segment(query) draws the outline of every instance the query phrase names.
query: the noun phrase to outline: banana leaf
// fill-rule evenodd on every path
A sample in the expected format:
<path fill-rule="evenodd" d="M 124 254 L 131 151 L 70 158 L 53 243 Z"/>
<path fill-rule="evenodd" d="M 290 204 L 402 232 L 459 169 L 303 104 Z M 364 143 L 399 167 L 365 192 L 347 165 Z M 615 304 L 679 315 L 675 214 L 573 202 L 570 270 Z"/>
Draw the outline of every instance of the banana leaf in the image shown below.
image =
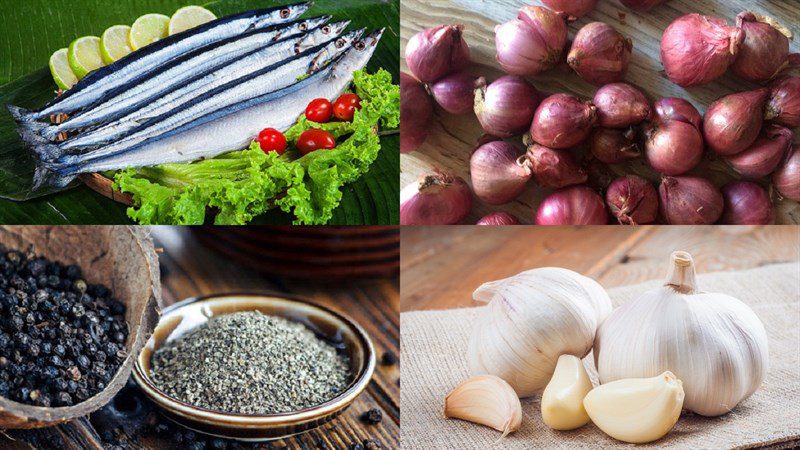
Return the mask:
<path fill-rule="evenodd" d="M 0 39 L 3 43 L 0 53 L 0 224 L 129 223 L 126 206 L 104 197 L 79 183 L 64 191 L 30 191 L 35 161 L 16 134 L 14 121 L 3 105 L 12 104 L 28 108 L 39 107 L 54 97 L 56 88 L 47 66 L 48 58 L 55 50 L 68 46 L 71 41 L 80 36 L 101 34 L 107 27 L 117 24 L 130 24 L 139 16 L 149 13 L 171 14 L 180 7 L 189 4 L 203 4 L 182 0 L 27 0 L 23 2 L 3 2 L 0 6 Z M 399 137 L 390 135 L 381 138 L 382 148 L 380 154 L 368 172 L 357 181 L 344 187 L 342 200 L 329 224 L 395 224 L 399 222 L 398 202 L 399 194 Z M 382 67 L 391 73 L 396 83 L 399 78 L 399 0 L 317 0 L 307 15 L 333 14 L 334 20 L 351 19 L 350 28 L 387 28 L 383 38 L 367 68 L 371 73 Z M 284 4 L 296 0 L 218 0 L 203 5 L 220 17 L 247 10 Z M 253 221 L 257 223 L 288 224 L 293 218 L 279 211 L 271 211 Z"/>

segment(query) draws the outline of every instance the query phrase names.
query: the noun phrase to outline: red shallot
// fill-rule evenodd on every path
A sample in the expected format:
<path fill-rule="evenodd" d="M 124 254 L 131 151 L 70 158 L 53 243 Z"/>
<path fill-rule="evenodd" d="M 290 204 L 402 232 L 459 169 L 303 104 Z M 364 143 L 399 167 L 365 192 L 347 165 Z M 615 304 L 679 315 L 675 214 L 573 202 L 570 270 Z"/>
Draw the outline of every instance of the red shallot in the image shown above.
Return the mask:
<path fill-rule="evenodd" d="M 558 190 L 545 197 L 537 209 L 536 218 L 536 224 L 541 225 L 604 225 L 608 223 L 608 214 L 602 196 L 587 186 L 583 185 L 577 185 Z"/>
<path fill-rule="evenodd" d="M 706 144 L 716 153 L 724 156 L 736 154 L 751 146 L 758 136 L 763 123 L 763 110 L 769 91 L 763 88 L 755 91 L 748 91 L 732 94 L 721 98 L 711 104 L 706 112 L 704 119 L 703 131 Z"/>
<path fill-rule="evenodd" d="M 613 216 L 617 218 L 620 224 L 629 225 L 636 225 L 654 223 L 657 217 L 659 201 L 656 189 L 648 180 L 636 175 L 626 175 L 615 180 L 609 186 L 606 193 L 606 201 Z"/>
<path fill-rule="evenodd" d="M 665 2 L 667 0 L 620 0 L 622 4 L 629 8 L 636 10 L 643 11 L 648 11 L 657 6 Z"/>
<path fill-rule="evenodd" d="M 542 3 L 551 9 L 558 12 L 562 12 L 574 18 L 580 17 L 592 11 L 596 7 L 597 0 L 542 0 Z"/>
<path fill-rule="evenodd" d="M 671 177 L 663 177 L 659 190 L 659 208 L 661 217 L 664 223 L 674 225 L 694 225 L 713 224 L 720 218 L 724 207 L 724 202 L 721 192 L 709 181 L 703 178 L 687 176 Z"/>
<path fill-rule="evenodd" d="M 792 128 L 796 128 L 800 127 L 800 76 L 789 76 L 776 80 L 771 86 L 769 99 L 765 108 L 765 120 L 771 121 Z"/>
<path fill-rule="evenodd" d="M 654 105 L 655 118 L 660 121 L 677 120 L 694 125 L 698 130 L 702 130 L 703 117 L 691 103 L 684 99 L 671 97 L 668 97 L 657 100 Z"/>
<path fill-rule="evenodd" d="M 520 9 L 517 18 L 499 25 L 495 29 L 495 39 L 498 62 L 508 74 L 519 75 L 537 75 L 552 68 L 558 63 L 566 45 L 568 31 L 564 18 L 560 15 L 546 8 L 535 6 L 525 6 Z"/>
<path fill-rule="evenodd" d="M 759 137 L 751 147 L 735 155 L 726 158 L 729 164 L 744 177 L 750 179 L 756 179 L 767 176 L 775 170 L 785 158 L 792 146 L 793 135 L 792 131 L 779 125 L 771 125 L 764 128 Z"/>
<path fill-rule="evenodd" d="M 606 128 L 596 128 L 592 133 L 590 137 L 589 144 L 591 153 L 601 162 L 609 164 L 614 164 L 639 157 L 641 153 L 639 146 L 636 141 L 636 130 L 632 127 L 625 130 Z"/>
<path fill-rule="evenodd" d="M 452 114 L 464 114 L 473 111 L 475 89 L 486 84 L 486 80 L 482 77 L 476 77 L 465 72 L 459 72 L 444 77 L 429 85 L 429 89 L 434 100 L 446 111 Z"/>
<path fill-rule="evenodd" d="M 593 99 L 593 103 L 597 109 L 599 126 L 610 128 L 626 128 L 640 123 L 649 118 L 651 114 L 651 109 L 646 97 L 640 90 L 627 83 L 611 83 L 600 88 L 596 93 Z"/>
<path fill-rule="evenodd" d="M 744 37 L 744 32 L 737 27 L 729 26 L 724 19 L 696 14 L 690 14 L 681 17 L 672 22 L 663 33 L 661 41 L 661 60 L 668 78 L 675 83 L 684 87 L 706 84 L 721 76 L 734 61 Z"/>
<path fill-rule="evenodd" d="M 797 144 L 773 175 L 773 183 L 776 189 L 781 196 L 795 201 L 800 202 L 800 144 Z"/>
<path fill-rule="evenodd" d="M 463 25 L 442 25 L 424 30 L 411 37 L 407 44 L 405 51 L 406 62 L 413 75 L 422 82 L 428 83 L 436 81 L 448 74 L 462 70 L 469 64 L 469 49 L 463 38 Z"/>
<path fill-rule="evenodd" d="M 401 72 L 400 77 L 401 101 L 401 138 L 400 149 L 402 153 L 408 153 L 417 149 L 427 137 L 433 114 L 432 102 L 422 84 L 409 75 Z"/>
<path fill-rule="evenodd" d="M 721 190 L 724 198 L 724 211 L 719 223 L 735 225 L 765 225 L 775 223 L 775 211 L 767 193 L 763 188 L 754 183 L 746 181 L 733 181 L 724 186 Z"/>
<path fill-rule="evenodd" d="M 574 39 L 569 53 L 567 57 L 567 62 L 572 69 L 576 71 L 581 78 L 590 83 L 598 86 L 609 83 L 620 81 L 624 78 L 627 70 L 632 50 L 632 41 L 624 36 L 612 27 L 602 22 L 593 22 L 586 25 L 579 30 Z"/>
<path fill-rule="evenodd" d="M 478 221 L 476 225 L 502 226 L 503 225 L 516 225 L 520 224 L 519 220 L 514 215 L 504 212 L 496 212 L 485 216 Z"/>
<path fill-rule="evenodd" d="M 526 159 L 523 163 L 529 165 L 536 181 L 539 186 L 547 188 L 560 188 L 572 185 L 585 183 L 588 178 L 587 173 L 582 169 L 568 150 L 553 149 L 534 143 L 528 147 Z"/>
<path fill-rule="evenodd" d="M 487 133 L 505 138 L 523 133 L 529 126 L 540 100 L 540 95 L 533 85 L 521 77 L 509 75 L 500 78 L 487 86 L 481 86 L 475 90 L 474 111 L 482 127 Z"/>
<path fill-rule="evenodd" d="M 472 198 L 469 187 L 463 179 L 437 170 L 421 175 L 418 181 L 407 186 L 400 193 L 400 225 L 444 225 L 455 224 L 462 220 L 471 210 Z"/>
<path fill-rule="evenodd" d="M 590 102 L 584 102 L 572 95 L 560 93 L 546 98 L 539 105 L 534 115 L 530 128 L 531 137 L 536 142 L 547 147 L 562 149 L 572 147 L 584 141 L 589 135 L 597 120 L 597 114 L 596 107 Z"/>
<path fill-rule="evenodd" d="M 517 150 L 512 144 L 502 141 L 493 141 L 479 146 L 472 155 L 470 161 L 470 171 L 472 186 L 475 193 L 481 200 L 489 204 L 498 205 L 507 203 L 513 200 L 521 194 L 531 176 L 531 169 L 521 162 L 517 154 Z"/>
<path fill-rule="evenodd" d="M 692 169 L 701 161 L 704 148 L 703 137 L 699 130 L 692 124 L 676 120 L 668 120 L 666 121 L 657 121 L 648 125 L 645 130 L 645 155 L 652 168 L 665 175 L 681 175 Z"/>
<path fill-rule="evenodd" d="M 736 58 L 732 65 L 733 73 L 746 80 L 757 83 L 767 82 L 789 66 L 789 39 L 792 35 L 790 31 L 773 19 L 750 11 L 744 11 L 737 16 L 737 26 L 744 31 L 744 38 Z"/>

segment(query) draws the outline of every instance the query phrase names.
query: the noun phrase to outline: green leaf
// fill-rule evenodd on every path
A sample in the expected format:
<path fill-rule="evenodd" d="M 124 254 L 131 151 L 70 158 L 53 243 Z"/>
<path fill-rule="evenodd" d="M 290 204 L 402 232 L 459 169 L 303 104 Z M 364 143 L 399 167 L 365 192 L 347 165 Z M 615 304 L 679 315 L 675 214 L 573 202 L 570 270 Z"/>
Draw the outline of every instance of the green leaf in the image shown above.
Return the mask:
<path fill-rule="evenodd" d="M 56 87 L 47 68 L 47 61 L 52 53 L 82 35 L 97 35 L 110 25 L 131 23 L 139 16 L 149 13 L 171 14 L 180 7 L 194 2 L 182 0 L 138 0 L 134 2 L 104 2 L 102 7 L 92 0 L 25 0 L 1 5 L 7 11 L 0 15 L 0 35 L 4 48 L 4 56 L 0 60 L 0 84 L 8 83 L 0 87 L 0 223 L 58 224 L 65 223 L 130 223 L 125 206 L 108 199 L 83 186 L 41 197 L 42 192 L 30 193 L 34 164 L 32 158 L 16 134 L 14 121 L 3 106 L 12 104 L 26 108 L 38 108 L 53 97 Z M 399 194 L 399 137 L 383 135 L 379 155 L 366 174 L 342 188 L 342 199 L 329 224 L 395 224 L 399 222 L 398 202 Z M 339 0 L 335 1 L 318 1 L 307 15 L 332 14 L 335 20 L 351 19 L 350 28 L 386 28 L 381 44 L 367 67 L 371 74 L 382 67 L 391 73 L 396 84 L 399 79 L 399 0 L 380 1 L 370 0 Z M 289 1 L 273 0 L 218 0 L 204 5 L 220 17 L 247 10 L 283 4 Z M 274 209 L 254 218 L 253 223 L 292 223 L 292 216 Z"/>

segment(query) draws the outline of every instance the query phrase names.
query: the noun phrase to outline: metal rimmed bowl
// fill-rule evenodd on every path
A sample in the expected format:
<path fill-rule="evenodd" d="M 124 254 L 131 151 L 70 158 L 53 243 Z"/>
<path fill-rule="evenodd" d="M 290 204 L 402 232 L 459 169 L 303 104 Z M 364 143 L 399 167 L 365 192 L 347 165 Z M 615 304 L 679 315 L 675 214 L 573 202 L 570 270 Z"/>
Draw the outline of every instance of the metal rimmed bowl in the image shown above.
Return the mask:
<path fill-rule="evenodd" d="M 376 360 L 372 342 L 364 330 L 349 318 L 332 310 L 300 299 L 278 294 L 248 293 L 232 293 L 193 298 L 188 299 L 166 308 L 157 327 L 137 359 L 133 372 L 134 379 L 148 397 L 157 404 L 168 418 L 192 430 L 216 436 L 246 441 L 262 441 L 282 438 L 308 431 L 332 420 L 342 413 L 368 385 L 374 371 Z M 164 344 L 205 323 L 213 317 L 242 311 L 256 311 L 303 323 L 319 337 L 333 344 L 349 357 L 351 379 L 346 389 L 331 400 L 319 405 L 293 412 L 262 415 L 252 415 L 221 412 L 191 405 L 169 396 L 155 385 L 150 376 L 152 355 Z"/>

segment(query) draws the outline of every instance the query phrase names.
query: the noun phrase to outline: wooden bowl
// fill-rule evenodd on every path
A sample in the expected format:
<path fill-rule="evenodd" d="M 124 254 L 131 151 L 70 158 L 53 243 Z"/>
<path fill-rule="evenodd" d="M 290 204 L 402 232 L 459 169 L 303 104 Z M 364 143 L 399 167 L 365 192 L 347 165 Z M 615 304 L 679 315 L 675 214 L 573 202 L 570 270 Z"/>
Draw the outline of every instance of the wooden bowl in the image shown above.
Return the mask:
<path fill-rule="evenodd" d="M 198 432 L 226 438 L 247 441 L 263 441 L 283 438 L 308 431 L 332 420 L 341 414 L 369 384 L 376 364 L 376 358 L 372 342 L 366 332 L 349 318 L 330 309 L 299 299 L 280 294 L 250 293 L 230 293 L 188 299 L 168 307 L 150 339 L 136 360 L 133 377 L 143 391 L 162 411 L 169 419 Z M 320 405 L 293 412 L 263 415 L 254 415 L 220 412 L 188 404 L 170 396 L 158 388 L 150 377 L 152 355 L 161 346 L 217 316 L 241 311 L 256 311 L 303 323 L 323 339 L 344 344 L 345 352 L 349 358 L 351 379 L 348 387 L 334 398 Z"/>
<path fill-rule="evenodd" d="M 158 260 L 147 228 L 122 226 L 55 226 L 51 227 L 17 226 L 1 226 L 0 231 L 0 245 L 9 250 L 25 251 L 32 245 L 36 254 L 64 264 L 75 264 L 81 267 L 87 282 L 103 284 L 111 288 L 115 297 L 127 306 L 126 317 L 130 332 L 125 348 L 128 355 L 115 375 L 104 390 L 83 402 L 67 407 L 41 407 L 19 403 L 0 397 L 0 428 L 36 428 L 50 426 L 89 414 L 107 404 L 127 382 L 135 359 L 158 321 L 161 296 Z"/>

